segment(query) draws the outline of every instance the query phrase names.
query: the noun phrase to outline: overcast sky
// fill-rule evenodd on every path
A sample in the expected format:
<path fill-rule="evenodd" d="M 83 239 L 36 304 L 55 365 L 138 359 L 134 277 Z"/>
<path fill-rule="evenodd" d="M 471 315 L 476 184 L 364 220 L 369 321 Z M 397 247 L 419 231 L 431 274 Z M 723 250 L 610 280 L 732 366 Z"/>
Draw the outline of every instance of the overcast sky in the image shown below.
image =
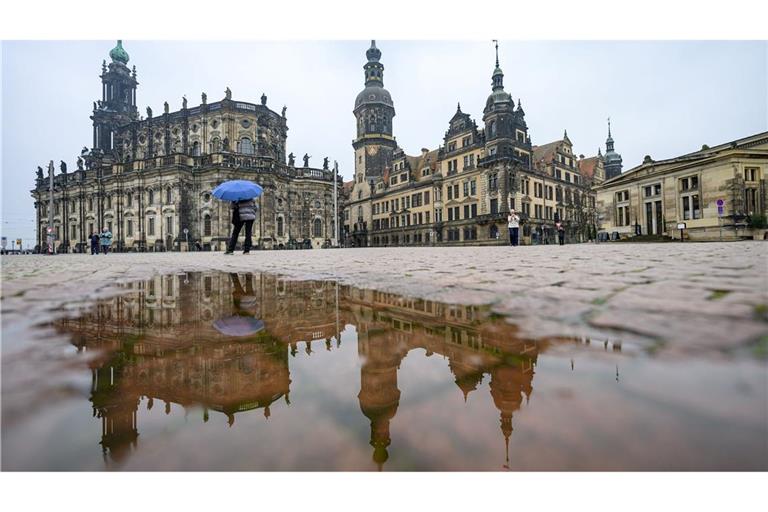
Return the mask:
<path fill-rule="evenodd" d="M 506 90 L 522 101 L 533 145 L 543 144 L 561 138 L 566 128 L 576 154 L 595 155 L 600 146 L 605 152 L 606 118 L 611 117 L 616 150 L 623 155 L 625 170 L 639 164 L 647 153 L 657 160 L 768 130 L 768 55 L 766 42 L 565 42 L 500 41 L 500 59 Z M 262 92 L 268 96 L 268 106 L 277 111 L 287 105 L 288 153 L 313 155 L 309 165 L 319 166 L 324 156 L 338 161 L 342 174 L 349 180 L 353 171 L 354 98 L 363 87 L 363 68 L 368 41 L 271 42 L 177 42 L 127 41 L 123 44 L 138 72 L 138 106 L 143 116 L 148 105 L 158 114 L 165 100 L 177 111 L 185 94 L 193 107 L 205 90 L 210 102 L 222 99 L 227 85 L 236 100 L 258 103 Z M 2 42 L 2 235 L 34 241 L 34 207 L 29 192 L 34 185 L 36 166 L 64 159 L 72 170 L 81 148 L 92 144 L 91 103 L 101 98 L 100 70 L 115 41 L 19 42 Z M 394 133 L 401 148 L 413 156 L 423 147 L 434 149 L 439 145 L 458 102 L 481 125 L 482 109 L 489 93 L 495 53 L 491 41 L 436 42 L 416 41 L 377 41 L 382 53 L 385 87 L 390 91 L 395 105 Z"/>

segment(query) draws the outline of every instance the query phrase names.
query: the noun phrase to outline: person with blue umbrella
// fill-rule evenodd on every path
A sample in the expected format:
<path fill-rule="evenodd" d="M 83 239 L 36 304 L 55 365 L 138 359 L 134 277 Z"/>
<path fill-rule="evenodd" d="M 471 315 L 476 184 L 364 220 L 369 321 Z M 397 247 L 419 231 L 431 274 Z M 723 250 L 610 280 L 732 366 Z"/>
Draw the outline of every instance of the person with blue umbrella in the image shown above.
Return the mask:
<path fill-rule="evenodd" d="M 252 232 L 253 224 L 256 218 L 256 205 L 253 199 L 261 195 L 263 191 L 262 187 L 257 184 L 247 180 L 233 180 L 222 183 L 212 191 L 214 197 L 231 202 L 233 231 L 229 241 L 225 255 L 232 255 L 234 251 L 241 229 L 245 226 L 245 239 L 243 247 L 243 254 L 249 254 L 252 243 Z"/>

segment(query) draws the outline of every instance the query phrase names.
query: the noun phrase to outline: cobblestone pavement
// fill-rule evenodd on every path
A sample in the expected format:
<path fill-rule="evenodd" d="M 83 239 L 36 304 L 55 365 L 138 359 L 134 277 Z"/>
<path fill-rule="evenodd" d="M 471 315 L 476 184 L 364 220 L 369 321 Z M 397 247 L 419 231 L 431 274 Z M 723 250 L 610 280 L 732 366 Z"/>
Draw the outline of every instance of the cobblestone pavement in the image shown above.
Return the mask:
<path fill-rule="evenodd" d="M 161 274 L 187 271 L 270 272 L 294 279 L 332 279 L 350 285 L 451 303 L 487 304 L 532 337 L 586 336 L 595 339 L 615 339 L 671 357 L 691 352 L 718 354 L 747 349 L 752 343 L 763 348 L 768 337 L 768 242 L 740 242 L 736 243 L 594 244 L 555 246 L 463 248 L 384 248 L 256 252 L 225 257 L 222 253 L 163 253 L 2 257 L 2 315 L 4 364 L 30 325 L 79 308 L 93 299 L 116 292 L 114 284 Z"/>

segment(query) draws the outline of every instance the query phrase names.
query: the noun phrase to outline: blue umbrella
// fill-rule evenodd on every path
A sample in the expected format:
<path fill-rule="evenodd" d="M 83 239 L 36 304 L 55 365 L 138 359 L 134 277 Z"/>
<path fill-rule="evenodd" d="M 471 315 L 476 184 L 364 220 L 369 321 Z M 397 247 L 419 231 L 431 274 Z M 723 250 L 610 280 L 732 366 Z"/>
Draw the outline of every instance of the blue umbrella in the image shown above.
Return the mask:
<path fill-rule="evenodd" d="M 237 316 L 222 318 L 217 320 L 213 323 L 213 327 L 218 331 L 224 335 L 237 337 L 242 336 L 249 336 L 255 334 L 264 329 L 264 322 L 253 317 Z"/>
<path fill-rule="evenodd" d="M 261 195 L 263 191 L 261 186 L 253 182 L 246 180 L 231 180 L 223 183 L 216 187 L 212 192 L 213 196 L 219 199 L 229 201 L 236 201 L 252 199 Z"/>

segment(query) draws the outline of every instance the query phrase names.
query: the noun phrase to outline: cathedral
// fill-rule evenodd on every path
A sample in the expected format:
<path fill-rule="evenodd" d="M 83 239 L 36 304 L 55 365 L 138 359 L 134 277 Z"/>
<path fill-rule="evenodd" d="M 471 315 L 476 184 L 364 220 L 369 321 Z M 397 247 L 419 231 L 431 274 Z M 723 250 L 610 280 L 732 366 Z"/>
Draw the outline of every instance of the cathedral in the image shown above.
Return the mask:
<path fill-rule="evenodd" d="M 542 145 L 534 145 L 529 134 L 522 103 L 506 91 L 496 44 L 496 60 L 491 79 L 491 89 L 483 111 L 481 128 L 458 104 L 439 147 L 432 150 L 425 148 L 416 156 L 407 155 L 398 145 L 393 134 L 394 103 L 383 82 L 382 52 L 373 40 L 366 54 L 364 89 L 357 96 L 353 110 L 357 126 L 357 136 L 353 143 L 355 162 L 353 180 L 344 184 L 345 202 L 343 214 L 344 244 L 351 247 L 421 245 L 508 245 L 507 215 L 513 208 L 521 218 L 520 243 L 555 243 L 556 223 L 563 222 L 569 243 L 595 238 L 598 221 L 593 186 L 621 172 L 621 157 L 614 149 L 609 127 L 606 156 L 601 153 L 589 158 L 574 153 L 573 144 L 565 131 L 562 139 Z"/>
<path fill-rule="evenodd" d="M 145 118 L 137 109 L 137 70 L 128 66 L 129 56 L 119 40 L 109 54 L 111 62 L 101 64 L 102 97 L 92 105 L 93 139 L 90 147 L 83 147 L 75 170 L 68 171 L 66 162 L 61 162 L 59 174 L 55 174 L 52 163 L 46 173 L 38 166 L 36 185 L 32 195 L 35 201 L 38 249 L 45 247 L 50 218 L 56 252 L 83 252 L 87 250 L 89 236 L 105 227 L 113 233 L 113 248 L 120 251 L 223 250 L 230 231 L 229 203 L 213 199 L 211 192 L 221 182 L 234 179 L 247 179 L 259 183 L 266 191 L 257 201 L 259 206 L 253 232 L 254 244 L 262 249 L 323 247 L 329 245 L 335 231 L 333 191 L 334 172 L 329 170 L 327 158 L 321 168 L 310 167 L 308 155 L 298 167 L 293 154 L 286 155 L 287 123 L 285 106 L 279 114 L 267 105 L 267 95 L 262 95 L 259 104 L 235 100 L 227 87 L 222 99 L 209 102 L 206 93 L 201 94 L 201 104 L 191 107 L 183 97 L 180 110 L 172 111 L 166 101 L 162 113 L 155 113 L 147 106 Z"/>

